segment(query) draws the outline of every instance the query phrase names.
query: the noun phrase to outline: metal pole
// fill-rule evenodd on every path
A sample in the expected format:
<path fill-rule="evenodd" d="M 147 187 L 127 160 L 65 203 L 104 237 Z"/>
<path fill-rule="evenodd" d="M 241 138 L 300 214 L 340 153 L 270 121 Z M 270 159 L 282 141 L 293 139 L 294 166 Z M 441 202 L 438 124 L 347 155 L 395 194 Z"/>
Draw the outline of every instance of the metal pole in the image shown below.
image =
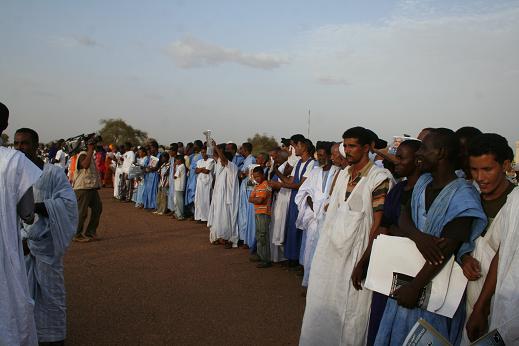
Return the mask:
<path fill-rule="evenodd" d="M 310 126 L 311 116 L 311 112 L 309 108 L 308 113 L 308 123 L 307 134 L 307 138 L 310 138 Z"/>

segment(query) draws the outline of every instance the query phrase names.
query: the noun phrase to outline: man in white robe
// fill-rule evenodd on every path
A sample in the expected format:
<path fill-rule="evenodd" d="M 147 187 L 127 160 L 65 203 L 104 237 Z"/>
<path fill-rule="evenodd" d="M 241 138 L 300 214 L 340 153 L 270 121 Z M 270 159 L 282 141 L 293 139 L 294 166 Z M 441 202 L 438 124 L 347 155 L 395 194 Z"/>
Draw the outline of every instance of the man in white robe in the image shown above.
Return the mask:
<path fill-rule="evenodd" d="M 317 158 L 319 165 L 313 168 L 309 176 L 301 186 L 295 198 L 299 211 L 298 218 L 296 222 L 297 227 L 307 232 L 305 245 L 303 265 L 305 270 L 302 284 L 303 288 L 308 286 L 309 275 L 312 261 L 319 237 L 320 228 L 322 228 L 325 212 L 325 205 L 327 204 L 332 183 L 336 173 L 341 169 L 337 166 L 332 164 L 331 157 L 331 148 L 333 143 L 329 142 L 317 142 L 316 148 Z"/>
<path fill-rule="evenodd" d="M 279 262 L 285 260 L 283 253 L 283 246 L 285 235 L 287 213 L 290 200 L 291 190 L 283 187 L 278 176 L 274 172 L 274 174 L 269 183 L 273 190 L 272 205 L 271 227 L 270 234 L 272 262 Z M 287 151 L 280 150 L 274 159 L 273 167 L 273 171 L 277 170 L 286 176 L 290 175 L 292 168 L 288 164 L 288 159 L 289 155 Z"/>
<path fill-rule="evenodd" d="M 496 134 L 482 134 L 473 138 L 467 148 L 467 160 L 471 175 L 480 190 L 481 202 L 488 220 L 488 227 L 476 241 L 474 251 L 461 257 L 464 273 L 468 280 L 466 299 L 466 327 L 464 331 L 462 344 L 469 344 L 477 339 L 487 332 L 489 323 L 492 319 L 491 312 L 491 301 L 495 291 L 497 276 L 498 261 L 496 255 L 500 248 L 502 233 L 500 228 L 501 209 L 505 205 L 508 195 L 513 191 L 515 186 L 509 182 L 506 176 L 506 168 L 510 165 L 513 158 L 513 152 L 505 138 Z"/>
<path fill-rule="evenodd" d="M 30 295 L 24 262 L 20 229 L 20 219 L 27 223 L 32 223 L 34 219 L 34 202 L 32 186 L 39 178 L 42 171 L 36 166 L 19 151 L 0 146 L 0 298 L 0 345 L 37 345 L 37 337 L 33 309 L 33 302 Z M 0 103 L 0 134 L 7 128 L 9 112 L 6 106 Z"/>
<path fill-rule="evenodd" d="M 208 218 L 212 190 L 214 166 L 215 166 L 215 161 L 207 156 L 207 150 L 204 146 L 201 150 L 202 159 L 197 162 L 195 171 L 197 174 L 197 180 L 194 203 L 195 207 L 194 219 L 197 221 L 207 222 Z"/>
<path fill-rule="evenodd" d="M 519 274 L 519 255 L 518 251 L 519 245 L 519 191 L 517 188 L 509 194 L 507 202 L 501 211 L 501 216 L 498 224 L 502 234 L 502 240 L 500 248 L 497 255 L 498 259 L 497 284 L 494 297 L 490 330 L 497 329 L 506 345 L 516 345 L 519 341 L 519 296 L 518 292 Z"/>
<path fill-rule="evenodd" d="M 230 153 L 224 152 L 222 148 L 213 143 L 213 147 L 216 147 L 215 155 L 216 159 L 215 172 L 215 183 L 213 193 L 213 197 L 211 202 L 207 225 L 210 229 L 210 241 L 214 243 L 219 240 L 225 241 L 226 248 L 238 247 L 238 233 L 237 220 L 239 197 L 239 193 L 238 170 L 237 166 L 230 161 L 232 158 Z"/>
<path fill-rule="evenodd" d="M 35 164 L 43 170 L 43 174 L 33 186 L 35 208 L 38 218 L 32 225 L 24 225 L 22 232 L 23 238 L 27 240 L 27 244 L 30 251 L 25 257 L 30 291 L 35 302 L 34 313 L 39 343 L 63 343 L 66 337 L 66 304 L 63 268 L 63 256 L 75 233 L 78 221 L 78 210 L 76 196 L 63 170 L 59 167 L 50 164 L 46 164 L 37 156 L 38 134 L 32 129 L 19 129 L 15 135 L 15 148 L 21 151 Z"/>
<path fill-rule="evenodd" d="M 347 130 L 343 135 L 343 143 L 349 166 L 339 173 L 332 193 L 323 226 L 312 263 L 305 311 L 299 345 L 360 345 L 366 343 L 371 297 L 371 292 L 367 290 L 356 290 L 350 278 L 357 261 L 361 258 L 368 243 L 370 234 L 379 226 L 383 212 L 380 208 L 392 181 L 389 171 L 375 166 L 369 160 L 369 154 L 371 138 L 364 128 L 357 127 Z"/>

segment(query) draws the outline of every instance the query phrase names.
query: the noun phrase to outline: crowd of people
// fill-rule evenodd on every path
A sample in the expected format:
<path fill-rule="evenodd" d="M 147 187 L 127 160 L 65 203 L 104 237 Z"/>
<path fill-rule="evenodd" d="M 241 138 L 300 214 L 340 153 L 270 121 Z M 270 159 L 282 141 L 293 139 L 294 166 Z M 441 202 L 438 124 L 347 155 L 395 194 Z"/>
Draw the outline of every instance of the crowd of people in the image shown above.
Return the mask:
<path fill-rule="evenodd" d="M 281 146 L 253 155 L 254 145 L 195 141 L 184 146 L 180 141 L 165 147 L 152 140 L 138 146 L 128 143 L 120 147 L 89 142 L 82 151 L 70 157 L 59 146 L 51 153 L 38 152 L 38 134 L 32 129 L 19 129 L 15 134 L 14 149 L 0 148 L 2 228 L 0 236 L 4 249 L 1 259 L 3 266 L 13 265 L 0 274 L 0 344 L 61 344 L 66 338 L 66 316 L 62 258 L 71 240 L 86 244 L 94 240 L 103 208 L 98 191 L 101 187 L 113 187 L 115 198 L 163 217 L 171 217 L 180 221 L 191 220 L 208 226 L 208 241 L 231 251 L 236 248 L 248 249 L 249 260 L 262 270 L 278 263 L 300 276 L 306 303 L 300 338 L 300 345 L 401 345 L 418 320 L 424 319 L 453 345 L 468 345 L 494 328 L 508 346 L 519 342 L 519 316 L 515 308 L 519 302 L 519 257 L 516 252 L 519 245 L 519 191 L 516 187 L 513 151 L 504 137 L 493 133 L 484 133 L 473 127 L 463 127 L 455 131 L 445 128 L 425 128 L 414 138 L 403 136 L 390 146 L 370 129 L 352 126 L 343 133 L 341 141 L 313 141 L 300 134 L 281 139 Z M 387 295 L 367 289 L 363 283 L 370 268 L 374 241 L 381 235 L 409 238 L 425 259 L 419 273 Z M 422 292 L 453 257 L 468 280 L 463 297 L 452 317 L 429 311 L 420 302 Z M 0 103 L 0 131 L 7 127 L 8 110 Z M 89 208 L 92 216 L 85 228 Z"/>

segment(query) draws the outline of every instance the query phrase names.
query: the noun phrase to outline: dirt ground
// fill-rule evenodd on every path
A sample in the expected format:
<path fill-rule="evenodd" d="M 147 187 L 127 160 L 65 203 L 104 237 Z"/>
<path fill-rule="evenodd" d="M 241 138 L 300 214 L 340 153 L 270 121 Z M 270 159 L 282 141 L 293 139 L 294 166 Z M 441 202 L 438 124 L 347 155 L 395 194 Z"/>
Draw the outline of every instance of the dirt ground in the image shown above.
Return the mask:
<path fill-rule="evenodd" d="M 227 249 L 209 244 L 209 232 L 205 226 L 191 221 L 181 222 L 134 208 L 133 204 L 119 202 L 111 198 L 112 189 L 103 189 L 101 193 L 104 211 L 98 231 L 99 241 L 88 243 L 73 243 L 65 258 L 65 273 L 68 307 L 68 345 L 297 345 L 304 308 L 304 299 L 301 295 L 300 278 L 280 266 L 260 270 L 248 261 L 248 251 L 243 249 Z"/>

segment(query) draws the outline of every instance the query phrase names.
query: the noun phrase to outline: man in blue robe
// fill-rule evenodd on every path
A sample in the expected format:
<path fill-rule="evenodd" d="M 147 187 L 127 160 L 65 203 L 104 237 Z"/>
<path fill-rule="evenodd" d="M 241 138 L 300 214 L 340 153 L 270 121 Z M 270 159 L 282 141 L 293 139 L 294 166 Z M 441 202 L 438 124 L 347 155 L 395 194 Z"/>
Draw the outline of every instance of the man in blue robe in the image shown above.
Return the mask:
<path fill-rule="evenodd" d="M 33 308 L 33 302 L 30 296 L 23 255 L 21 235 L 19 231 L 20 219 L 26 223 L 33 223 L 35 218 L 34 209 L 34 202 L 32 185 L 38 180 L 42 173 L 40 169 L 28 159 L 19 151 L 2 146 L 0 141 L 0 201 L 0 242 L 1 246 L 0 257 L 0 305 L 0 345 L 37 345 L 37 338 Z M 5 105 L 0 102 L 0 135 L 8 126 L 9 111 Z"/>
<path fill-rule="evenodd" d="M 185 192 L 185 205 L 192 215 L 194 215 L 194 210 L 193 210 L 196 188 L 197 177 L 198 175 L 196 172 L 197 162 L 203 158 L 200 152 L 203 145 L 202 141 L 198 140 L 195 140 L 193 146 L 193 153 L 189 157 L 189 173 L 186 185 Z"/>
<path fill-rule="evenodd" d="M 237 145 L 236 144 L 232 142 L 227 142 L 225 151 L 231 153 L 232 155 L 232 161 L 237 167 L 237 168 L 241 170 L 242 166 L 243 166 L 244 158 L 238 151 Z"/>
<path fill-rule="evenodd" d="M 240 186 L 240 191 L 238 215 L 238 227 L 240 240 L 242 240 L 246 246 L 253 247 L 255 240 L 255 213 L 253 204 L 249 203 L 249 197 L 254 187 L 253 183 L 250 179 L 249 172 L 250 167 L 256 164 L 256 160 L 252 153 L 253 147 L 251 143 L 242 143 L 242 152 L 245 159 L 239 172 L 239 177 L 241 181 Z"/>
<path fill-rule="evenodd" d="M 313 156 L 314 147 L 311 141 L 307 139 L 301 139 L 294 143 L 295 155 L 300 157 L 291 173 L 291 177 L 287 177 L 277 170 L 276 173 L 282 182 L 282 187 L 287 188 L 292 190 L 290 198 L 288 213 L 286 223 L 286 227 L 284 247 L 284 253 L 289 262 L 289 267 L 297 269 L 299 260 L 302 241 L 302 230 L 297 228 L 296 223 L 299 211 L 295 201 L 295 197 L 299 189 L 311 172 L 315 163 Z"/>
<path fill-rule="evenodd" d="M 423 318 L 428 322 L 452 344 L 456 345 L 460 344 L 465 314 L 465 303 L 461 303 L 452 319 L 417 307 L 420 292 L 443 267 L 454 254 L 459 261 L 461 256 L 472 251 L 477 237 L 482 233 L 487 223 L 487 219 L 483 211 L 478 193 L 474 186 L 465 180 L 456 176 L 455 170 L 459 163 L 459 149 L 458 140 L 453 131 L 442 128 L 432 130 L 425 138 L 421 147 L 416 154 L 417 159 L 425 173 L 418 180 L 414 188 L 410 205 L 401 211 L 398 227 L 392 226 L 390 230 L 392 235 L 406 236 L 413 240 L 426 260 L 422 269 L 411 282 L 402 286 L 395 291 L 394 298 L 388 300 L 375 341 L 375 345 L 401 345 L 409 332 L 419 318 Z"/>
<path fill-rule="evenodd" d="M 158 143 L 153 140 L 149 142 L 148 156 L 144 161 L 145 167 L 144 182 L 143 205 L 145 209 L 150 209 L 155 210 L 157 207 L 157 199 L 158 185 L 160 178 L 158 173 L 159 165 L 160 154 L 158 151 Z"/>
<path fill-rule="evenodd" d="M 63 257 L 75 233 L 78 222 L 78 210 L 76 196 L 64 172 L 60 167 L 44 163 L 37 155 L 39 139 L 37 133 L 30 129 L 20 129 L 16 131 L 14 143 L 16 149 L 21 151 L 44 172 L 33 186 L 35 209 L 38 216 L 36 222 L 31 225 L 25 225 L 22 233 L 28 247 L 29 253 L 25 256 L 30 293 L 35 302 L 34 313 L 39 343 L 49 343 L 58 344 L 64 342 L 66 335 L 66 309 L 65 288 L 63 270 Z"/>

